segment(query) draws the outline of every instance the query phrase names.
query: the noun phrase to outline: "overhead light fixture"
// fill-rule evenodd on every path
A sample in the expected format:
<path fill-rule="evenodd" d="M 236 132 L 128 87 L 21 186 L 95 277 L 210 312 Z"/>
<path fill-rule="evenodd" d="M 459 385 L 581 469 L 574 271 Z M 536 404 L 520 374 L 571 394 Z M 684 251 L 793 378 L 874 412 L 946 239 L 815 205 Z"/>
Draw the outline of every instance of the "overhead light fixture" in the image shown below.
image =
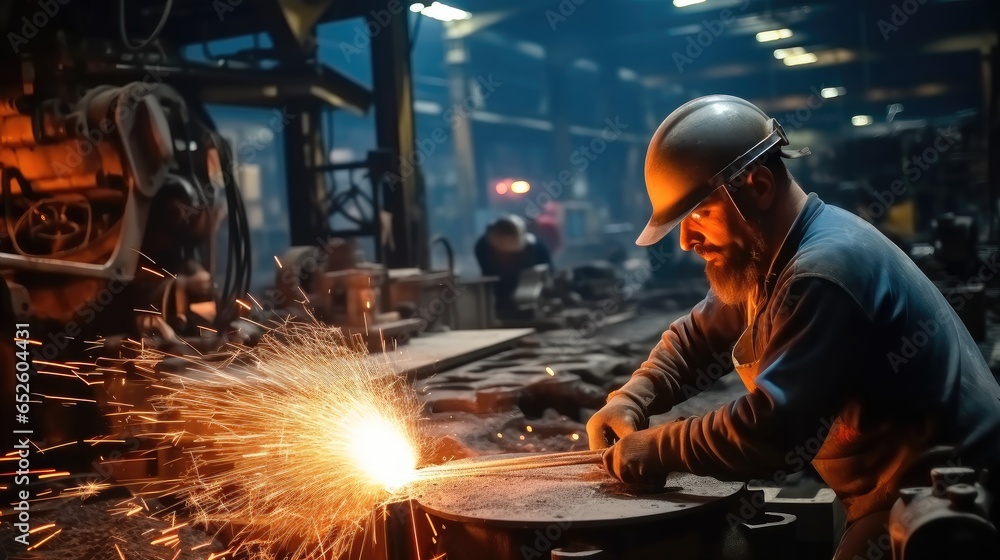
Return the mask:
<path fill-rule="evenodd" d="M 503 195 L 507 193 L 509 189 L 508 184 L 504 181 L 499 181 L 495 186 L 495 190 L 499 195 Z"/>
<path fill-rule="evenodd" d="M 781 60 L 787 66 L 796 66 L 814 63 L 818 60 L 818 56 L 814 53 L 805 52 L 807 53 L 787 56 Z"/>
<path fill-rule="evenodd" d="M 804 54 L 807 52 L 803 47 L 791 47 L 789 48 L 780 48 L 774 50 L 773 54 L 776 59 L 781 60 L 790 56 L 794 56 Z"/>
<path fill-rule="evenodd" d="M 530 185 L 527 181 L 521 180 L 511 182 L 510 189 L 511 192 L 517 194 L 524 194 L 530 191 Z"/>
<path fill-rule="evenodd" d="M 673 0 L 673 5 L 676 7 L 681 8 L 705 2 L 707 0 Z"/>
<path fill-rule="evenodd" d="M 618 69 L 618 77 L 623 81 L 634 81 L 638 78 L 636 72 L 628 68 L 622 67 Z"/>
<path fill-rule="evenodd" d="M 843 87 L 827 87 L 821 89 L 821 96 L 825 99 L 829 99 L 838 97 L 846 94 L 846 89 Z"/>
<path fill-rule="evenodd" d="M 597 63 L 590 59 L 582 58 L 578 58 L 572 63 L 572 67 L 577 69 L 582 70 L 593 72 L 598 72 L 600 69 Z"/>
<path fill-rule="evenodd" d="M 784 28 L 760 32 L 756 34 L 756 40 L 761 43 L 784 39 L 792 37 L 794 33 L 789 29 Z"/>
<path fill-rule="evenodd" d="M 435 1 L 429 5 L 425 5 L 421 3 L 412 4 L 410 7 L 411 11 L 421 13 L 422 15 L 446 22 L 451 21 L 469 19 L 472 14 L 463 10 Z"/>
<path fill-rule="evenodd" d="M 868 115 L 856 115 L 852 117 L 851 122 L 854 126 L 859 127 L 868 126 L 873 123 L 873 118 Z"/>

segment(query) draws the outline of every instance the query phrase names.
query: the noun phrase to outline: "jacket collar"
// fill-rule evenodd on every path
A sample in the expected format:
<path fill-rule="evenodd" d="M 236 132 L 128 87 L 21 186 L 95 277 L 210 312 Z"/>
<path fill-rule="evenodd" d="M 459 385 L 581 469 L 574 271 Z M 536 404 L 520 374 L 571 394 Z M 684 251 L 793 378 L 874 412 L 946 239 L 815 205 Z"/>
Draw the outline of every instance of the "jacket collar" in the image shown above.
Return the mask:
<path fill-rule="evenodd" d="M 764 288 L 765 296 L 769 297 L 776 281 L 782 272 L 787 266 L 797 251 L 807 229 L 822 211 L 825 207 L 825 203 L 814 193 L 809 193 L 806 202 L 788 231 L 772 262 L 765 280 Z"/>

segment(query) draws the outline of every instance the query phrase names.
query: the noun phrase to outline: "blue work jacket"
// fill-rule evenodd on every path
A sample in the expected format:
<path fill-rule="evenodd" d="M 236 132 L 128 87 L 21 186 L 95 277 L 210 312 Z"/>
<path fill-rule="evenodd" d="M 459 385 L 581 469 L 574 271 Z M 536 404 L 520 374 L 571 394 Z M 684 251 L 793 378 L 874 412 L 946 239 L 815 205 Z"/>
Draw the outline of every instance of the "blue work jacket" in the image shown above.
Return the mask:
<path fill-rule="evenodd" d="M 1000 465 L 1000 389 L 975 342 L 948 300 L 905 253 L 868 223 L 841 209 L 826 205 L 812 193 L 790 229 L 763 283 L 753 316 L 744 305 L 725 306 L 711 291 L 689 314 L 675 321 L 628 383 L 610 396 L 629 395 L 647 415 L 662 413 L 709 385 L 718 372 L 734 366 L 750 393 L 703 416 L 682 419 L 655 428 L 659 458 L 668 469 L 727 479 L 772 478 L 778 481 L 809 463 L 838 495 L 850 521 L 892 505 L 903 482 L 929 485 L 928 471 L 912 472 L 929 450 L 940 445 L 956 449 L 951 465 Z M 988 280 L 1000 265 L 987 262 L 980 270 L 980 280 Z M 971 304 L 960 296 L 952 302 L 956 307 Z"/>

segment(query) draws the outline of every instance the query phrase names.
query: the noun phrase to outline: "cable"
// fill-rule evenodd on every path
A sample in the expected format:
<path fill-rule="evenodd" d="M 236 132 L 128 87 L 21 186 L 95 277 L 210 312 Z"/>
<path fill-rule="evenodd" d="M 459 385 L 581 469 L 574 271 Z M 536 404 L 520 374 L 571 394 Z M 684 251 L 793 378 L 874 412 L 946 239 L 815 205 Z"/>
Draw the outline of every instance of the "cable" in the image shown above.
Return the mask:
<path fill-rule="evenodd" d="M 124 45 L 129 49 L 135 51 L 141 50 L 157 38 L 162 31 L 172 9 L 173 0 L 166 0 L 162 15 L 156 27 L 148 38 L 137 45 L 132 45 L 129 41 L 127 36 L 125 18 L 125 0 L 120 0 L 120 19 L 119 17 L 121 39 Z"/>

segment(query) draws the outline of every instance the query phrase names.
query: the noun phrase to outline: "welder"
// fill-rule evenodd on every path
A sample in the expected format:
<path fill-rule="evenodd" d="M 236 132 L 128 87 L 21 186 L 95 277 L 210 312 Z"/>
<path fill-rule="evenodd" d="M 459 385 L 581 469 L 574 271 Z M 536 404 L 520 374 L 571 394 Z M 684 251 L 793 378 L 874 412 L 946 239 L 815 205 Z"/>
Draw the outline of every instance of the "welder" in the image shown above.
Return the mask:
<path fill-rule="evenodd" d="M 846 511 L 847 526 L 835 558 L 866 557 L 868 547 L 886 533 L 888 513 L 902 485 L 928 486 L 928 465 L 1000 467 L 1000 389 L 972 337 L 944 296 L 902 251 L 870 224 L 805 192 L 789 173 L 782 159 L 808 155 L 808 149 L 793 151 L 781 126 L 750 102 L 732 96 L 714 95 L 695 99 L 679 107 L 662 122 L 650 141 L 645 162 L 645 181 L 654 213 L 635 243 L 649 246 L 679 226 L 681 248 L 703 257 L 710 288 L 704 299 L 667 329 L 647 360 L 587 423 L 592 448 L 607 448 L 603 456 L 607 471 L 625 482 L 656 482 L 675 470 L 728 480 L 770 479 L 779 482 L 808 463 L 837 494 Z M 711 412 L 649 428 L 649 416 L 663 413 L 708 385 L 719 367 L 734 367 L 749 393 Z"/>
<path fill-rule="evenodd" d="M 478 240 L 474 248 L 477 261 L 484 276 L 493 276 L 499 278 L 494 286 L 496 312 L 499 318 L 517 318 L 517 310 L 513 300 L 523 272 L 538 265 L 552 266 L 551 252 L 536 236 L 528 232 L 526 222 L 516 215 L 504 215 L 491 222 L 484 233 Z"/>

